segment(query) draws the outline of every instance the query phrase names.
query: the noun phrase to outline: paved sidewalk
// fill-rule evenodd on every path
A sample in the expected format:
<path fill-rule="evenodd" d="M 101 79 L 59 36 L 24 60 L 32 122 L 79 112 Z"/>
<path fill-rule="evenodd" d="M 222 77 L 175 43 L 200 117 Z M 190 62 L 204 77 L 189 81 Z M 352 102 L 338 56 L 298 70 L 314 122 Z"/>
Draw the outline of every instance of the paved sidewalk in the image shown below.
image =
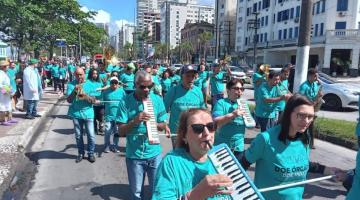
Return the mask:
<path fill-rule="evenodd" d="M 38 105 L 38 114 L 43 116 L 32 120 L 26 119 L 24 117 L 26 112 L 13 112 L 13 118 L 19 121 L 16 125 L 10 126 L 0 126 L 0 189 L 0 194 L 4 192 L 10 184 L 11 180 L 10 180 L 16 170 L 18 160 L 21 156 L 21 152 L 24 150 L 31 140 L 37 129 L 41 124 L 41 122 L 51 110 L 61 97 L 57 92 L 53 92 L 53 88 L 48 87 L 44 91 L 43 97 Z M 21 98 L 18 108 L 22 108 L 22 104 L 23 100 Z"/>

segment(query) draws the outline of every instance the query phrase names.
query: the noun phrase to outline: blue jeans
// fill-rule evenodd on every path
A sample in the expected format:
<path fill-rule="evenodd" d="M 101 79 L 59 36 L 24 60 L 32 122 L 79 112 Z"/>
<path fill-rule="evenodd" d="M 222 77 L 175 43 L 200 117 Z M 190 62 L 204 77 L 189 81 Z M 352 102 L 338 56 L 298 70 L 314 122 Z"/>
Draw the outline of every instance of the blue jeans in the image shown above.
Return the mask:
<path fill-rule="evenodd" d="M 153 191 L 156 172 L 159 165 L 162 159 L 161 154 L 160 154 L 156 156 L 148 159 L 136 159 L 126 158 L 126 163 L 128 175 L 129 185 L 130 185 L 131 195 L 130 199 L 133 200 L 140 200 L 144 198 L 143 195 L 143 186 L 145 177 L 145 173 L 147 174 L 151 191 Z"/>
<path fill-rule="evenodd" d="M 38 100 L 25 100 L 26 102 L 26 116 L 35 116 L 37 113 L 37 108 Z"/>
<path fill-rule="evenodd" d="M 95 145 L 95 141 L 94 124 L 93 126 L 94 120 L 92 119 L 76 119 L 74 118 L 73 120 L 75 133 L 75 137 L 79 155 L 83 155 L 85 154 L 84 145 L 83 135 L 84 131 L 84 125 L 87 136 L 87 148 L 88 154 L 89 156 L 94 155 Z"/>
<path fill-rule="evenodd" d="M 274 118 L 266 118 L 258 117 L 257 115 L 257 119 L 261 129 L 261 132 L 263 132 L 270 128 L 273 128 L 271 127 L 275 126 L 276 122 L 276 119 Z"/>
<path fill-rule="evenodd" d="M 104 145 L 104 149 L 113 148 L 117 148 L 119 143 L 119 137 L 118 128 L 115 121 L 111 121 L 109 122 L 105 122 L 105 128 Z M 110 141 L 111 135 L 115 135 L 113 137 L 113 143 L 112 145 Z"/>

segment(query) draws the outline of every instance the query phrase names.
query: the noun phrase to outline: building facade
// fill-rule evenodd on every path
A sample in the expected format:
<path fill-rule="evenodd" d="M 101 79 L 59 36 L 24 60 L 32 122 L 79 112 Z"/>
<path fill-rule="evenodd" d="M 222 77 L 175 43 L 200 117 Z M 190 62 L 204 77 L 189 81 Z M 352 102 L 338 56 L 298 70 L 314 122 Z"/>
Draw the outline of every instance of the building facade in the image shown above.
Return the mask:
<path fill-rule="evenodd" d="M 187 21 L 192 23 L 204 21 L 210 23 L 214 23 L 214 8 L 210 6 L 206 6 L 194 4 L 191 4 L 197 1 L 178 1 L 166 1 L 162 4 L 160 13 L 161 23 L 160 21 L 161 31 L 161 43 L 167 43 L 171 49 L 175 47 L 180 44 L 181 40 L 181 29 L 183 29 Z"/>
<path fill-rule="evenodd" d="M 274 1 L 266 0 L 238 0 L 236 23 L 236 52 L 240 55 L 244 55 L 245 59 L 249 63 L 254 63 L 254 41 L 257 41 L 256 59 L 255 63 L 266 63 L 276 66 L 281 66 L 287 63 L 291 63 L 295 64 L 300 21 L 301 1 L 295 0 L 278 0 Z M 358 11 L 360 7 L 360 0 L 314 0 L 312 12 L 312 28 L 311 45 L 309 61 L 309 67 L 316 67 L 326 73 L 331 74 L 349 74 L 353 76 L 357 76 L 359 72 L 358 67 L 359 63 L 360 35 L 360 15 Z M 251 25 L 257 22 L 257 34 L 255 35 L 255 27 Z"/>
<path fill-rule="evenodd" d="M 236 25 L 236 12 L 237 0 L 215 0 L 215 10 L 216 14 L 215 18 L 216 24 L 215 31 L 216 41 L 217 45 L 216 46 L 216 58 L 222 57 L 225 55 L 235 55 L 235 51 Z"/>
<path fill-rule="evenodd" d="M 133 44 L 134 39 L 133 38 L 133 34 L 135 30 L 135 25 L 125 24 L 121 29 L 119 32 L 119 49 L 121 50 L 125 45 L 127 43 Z"/>

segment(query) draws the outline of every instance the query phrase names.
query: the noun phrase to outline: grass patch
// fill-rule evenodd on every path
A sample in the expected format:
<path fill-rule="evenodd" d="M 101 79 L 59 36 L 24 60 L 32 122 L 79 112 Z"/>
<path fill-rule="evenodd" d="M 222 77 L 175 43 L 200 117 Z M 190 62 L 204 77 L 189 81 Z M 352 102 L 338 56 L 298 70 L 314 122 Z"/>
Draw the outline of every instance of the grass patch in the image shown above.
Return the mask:
<path fill-rule="evenodd" d="M 349 121 L 333 119 L 318 117 L 320 118 L 317 118 L 314 125 L 315 125 L 315 129 L 319 131 L 321 133 L 327 135 L 332 136 L 356 143 L 357 141 L 357 137 L 355 134 L 356 124 L 358 123 Z"/>

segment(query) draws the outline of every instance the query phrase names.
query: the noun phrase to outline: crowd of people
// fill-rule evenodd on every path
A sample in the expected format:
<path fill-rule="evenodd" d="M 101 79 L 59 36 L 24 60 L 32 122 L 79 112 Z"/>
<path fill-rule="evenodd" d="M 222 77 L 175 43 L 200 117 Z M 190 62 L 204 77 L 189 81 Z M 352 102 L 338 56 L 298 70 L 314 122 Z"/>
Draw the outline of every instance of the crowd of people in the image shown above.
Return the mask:
<path fill-rule="evenodd" d="M 24 98 L 26 102 L 26 118 L 30 119 L 39 116 L 36 111 L 36 106 L 45 85 L 53 85 L 54 91 L 65 94 L 66 100 L 70 103 L 68 114 L 73 122 L 78 155 L 75 161 L 79 163 L 86 157 L 91 162 L 95 162 L 95 135 L 104 135 L 103 153 L 119 152 L 119 137 L 126 137 L 126 163 L 131 195 L 130 199 L 143 199 L 143 187 L 145 174 L 147 174 L 153 199 L 230 199 L 232 180 L 226 175 L 217 174 L 207 155 L 212 145 L 224 143 L 231 149 L 239 163 L 246 169 L 252 164 L 256 163 L 254 184 L 259 188 L 263 188 L 298 181 L 306 180 L 308 172 L 314 172 L 326 175 L 336 175 L 337 180 L 342 181 L 346 178 L 345 172 L 337 168 L 326 166 L 310 161 L 310 150 L 315 148 L 312 127 L 322 97 L 321 86 L 316 69 L 309 69 L 306 81 L 300 86 L 299 93 L 291 93 L 289 77 L 294 67 L 290 64 L 285 65 L 279 73 L 272 71 L 265 65 L 259 65 L 252 78 L 255 103 L 254 116 L 257 126 L 261 131 L 252 142 L 249 148 L 245 149 L 244 143 L 246 131 L 244 116 L 249 108 L 247 102 L 240 106 L 237 100 L 241 98 L 245 89 L 243 81 L 231 78 L 231 72 L 224 61 L 207 66 L 203 59 L 199 65 L 184 65 L 178 70 L 162 64 L 140 64 L 118 62 L 107 65 L 101 62 L 89 62 L 79 65 L 57 61 L 49 61 L 39 66 L 37 59 L 31 59 L 22 76 Z M 15 77 L 15 83 L 19 82 L 17 75 L 5 75 L 9 71 L 7 63 L 0 62 L 1 69 L 0 73 L 2 91 L 0 98 L 1 121 L 3 125 L 17 123 L 11 119 L 11 106 L 9 102 L 16 94 L 9 77 Z M 152 134 L 147 126 L 150 119 L 155 120 L 157 131 L 163 131 L 172 142 L 173 150 L 163 158 L 161 144 L 149 142 L 148 134 Z M 302 199 L 304 186 L 295 186 L 288 188 L 263 193 L 264 199 Z M 355 173 L 353 185 L 347 199 L 353 199 L 360 194 L 360 173 Z M 153 108 L 151 113 L 144 111 L 144 102 L 150 102 Z M 359 171 L 360 159 L 358 154 L 356 172 Z M 87 148 L 85 152 L 84 135 L 87 139 Z M 4 90 L 5 86 L 9 86 L 10 90 Z"/>

